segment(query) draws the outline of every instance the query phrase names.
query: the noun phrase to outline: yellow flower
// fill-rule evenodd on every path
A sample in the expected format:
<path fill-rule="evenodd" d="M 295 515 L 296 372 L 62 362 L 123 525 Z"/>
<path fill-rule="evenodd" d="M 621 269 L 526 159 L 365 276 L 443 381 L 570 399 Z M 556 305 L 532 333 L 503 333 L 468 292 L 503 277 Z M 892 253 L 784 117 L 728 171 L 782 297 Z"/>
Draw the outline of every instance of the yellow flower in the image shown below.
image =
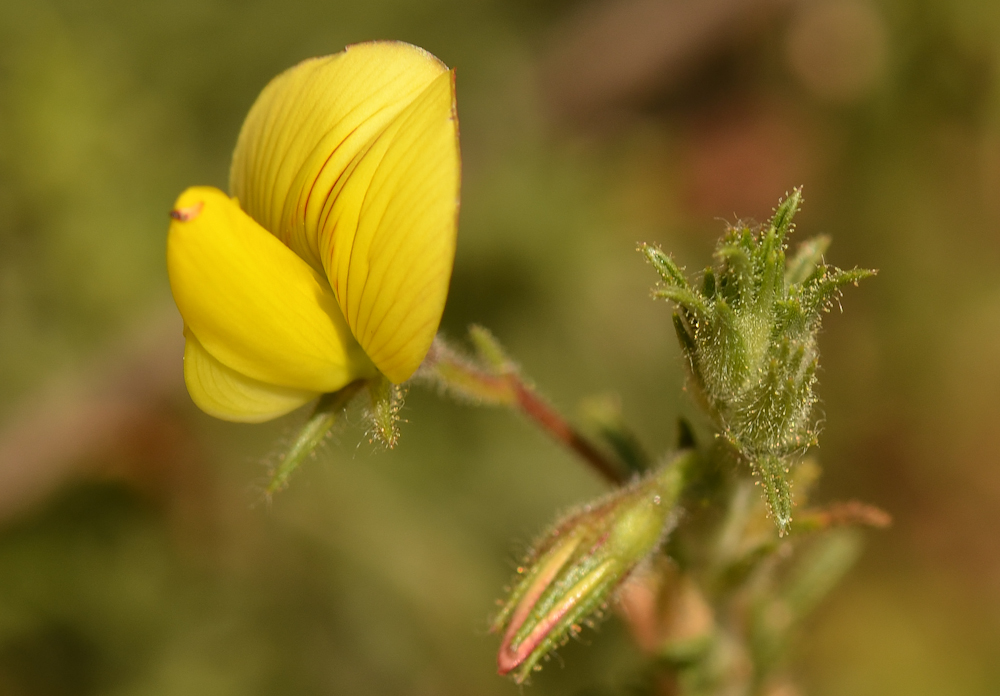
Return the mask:
<path fill-rule="evenodd" d="M 441 319 L 454 257 L 460 173 L 453 72 L 424 50 L 398 41 L 352 45 L 337 55 L 306 60 L 268 83 L 249 112 L 238 139 L 230 175 L 231 198 L 216 188 L 194 187 L 182 192 L 174 207 L 167 245 L 168 272 L 175 301 L 185 322 L 185 381 L 195 403 L 209 414 L 232 421 L 259 422 L 287 413 L 323 393 L 336 391 L 355 380 L 383 375 L 396 384 L 408 379 L 424 359 Z"/>

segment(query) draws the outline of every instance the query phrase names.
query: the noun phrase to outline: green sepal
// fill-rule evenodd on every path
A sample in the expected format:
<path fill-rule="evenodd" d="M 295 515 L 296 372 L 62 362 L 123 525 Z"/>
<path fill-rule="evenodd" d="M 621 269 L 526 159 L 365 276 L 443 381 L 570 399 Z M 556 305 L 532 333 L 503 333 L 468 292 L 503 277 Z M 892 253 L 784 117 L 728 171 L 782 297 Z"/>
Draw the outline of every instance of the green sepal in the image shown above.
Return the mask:
<path fill-rule="evenodd" d="M 781 534 L 785 534 L 791 521 L 792 511 L 792 494 L 785 460 L 773 455 L 764 455 L 752 463 L 755 472 L 764 490 L 765 498 L 770 512 Z"/>
<path fill-rule="evenodd" d="M 378 379 L 371 380 L 368 387 L 371 401 L 370 409 L 368 414 L 371 425 L 370 432 L 373 440 L 377 441 L 391 449 L 398 443 L 399 431 L 398 425 L 405 395 L 405 387 L 394 384 L 382 375 Z"/>
<path fill-rule="evenodd" d="M 349 384 L 341 390 L 321 396 L 309 418 L 299 431 L 288 450 L 282 455 L 278 464 L 271 473 L 265 493 L 268 497 L 285 488 L 291 475 L 316 449 L 322 442 L 353 399 L 366 384 L 362 379 Z"/>

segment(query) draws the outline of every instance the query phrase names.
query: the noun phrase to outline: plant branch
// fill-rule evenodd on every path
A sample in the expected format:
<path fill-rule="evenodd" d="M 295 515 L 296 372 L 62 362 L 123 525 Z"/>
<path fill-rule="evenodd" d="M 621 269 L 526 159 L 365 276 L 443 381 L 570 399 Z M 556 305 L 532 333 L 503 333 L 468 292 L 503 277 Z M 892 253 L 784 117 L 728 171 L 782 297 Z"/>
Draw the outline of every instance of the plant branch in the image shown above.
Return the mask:
<path fill-rule="evenodd" d="M 625 483 L 625 478 L 619 466 L 607 458 L 580 433 L 561 415 L 515 374 L 511 374 L 520 410 L 554 439 L 562 443 L 582 458 L 607 481 L 615 486 Z"/>
<path fill-rule="evenodd" d="M 489 343 L 489 354 L 481 361 L 476 361 L 457 352 L 438 336 L 421 370 L 420 377 L 431 380 L 456 397 L 482 405 L 506 406 L 520 412 L 555 440 L 575 453 L 611 485 L 620 485 L 626 482 L 627 476 L 622 466 L 598 449 L 530 385 L 511 361 L 496 359 L 503 355 L 499 345 L 484 329 L 474 327 L 474 339 L 483 353 L 483 343 Z M 484 367 L 481 362 L 489 362 L 490 368 Z"/>

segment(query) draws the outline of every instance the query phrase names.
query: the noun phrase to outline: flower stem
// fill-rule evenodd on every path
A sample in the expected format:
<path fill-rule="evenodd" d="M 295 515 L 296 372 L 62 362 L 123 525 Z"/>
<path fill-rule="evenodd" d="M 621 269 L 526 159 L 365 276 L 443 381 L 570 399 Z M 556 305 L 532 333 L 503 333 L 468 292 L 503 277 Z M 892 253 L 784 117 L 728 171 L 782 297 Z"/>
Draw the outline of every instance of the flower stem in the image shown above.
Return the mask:
<path fill-rule="evenodd" d="M 481 404 L 504 406 L 518 410 L 554 439 L 575 453 L 611 485 L 622 485 L 627 479 L 625 468 L 599 450 L 542 397 L 522 376 L 514 363 L 493 355 L 491 360 L 481 354 L 478 361 L 460 354 L 438 336 L 425 362 L 421 376 L 432 380 L 455 396 Z M 496 341 L 483 328 L 475 327 L 479 343 Z M 496 343 L 493 353 L 501 350 Z"/>
<path fill-rule="evenodd" d="M 286 487 L 290 476 L 315 449 L 319 445 L 353 398 L 366 384 L 364 380 L 357 380 L 349 384 L 339 391 L 326 394 L 320 397 L 312 414 L 299 432 L 291 446 L 272 473 L 265 495 L 269 497 Z"/>
<path fill-rule="evenodd" d="M 620 467 L 597 449 L 560 414 L 514 373 L 507 377 L 512 380 L 519 410 L 557 441 L 561 443 L 577 454 L 604 478 L 608 482 L 614 485 L 622 485 L 625 481 L 625 476 Z"/>

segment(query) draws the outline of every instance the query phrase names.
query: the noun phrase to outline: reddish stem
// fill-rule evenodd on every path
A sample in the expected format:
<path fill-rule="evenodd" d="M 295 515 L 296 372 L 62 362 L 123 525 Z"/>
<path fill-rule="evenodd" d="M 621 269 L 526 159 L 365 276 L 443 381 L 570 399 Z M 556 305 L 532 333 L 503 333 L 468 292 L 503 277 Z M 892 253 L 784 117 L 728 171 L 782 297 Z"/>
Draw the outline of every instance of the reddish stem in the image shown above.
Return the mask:
<path fill-rule="evenodd" d="M 477 402 L 518 408 L 553 438 L 577 454 L 613 486 L 625 483 L 625 475 L 622 469 L 595 447 L 527 384 L 523 380 L 517 369 L 510 366 L 494 365 L 493 370 L 486 369 L 473 360 L 464 357 L 449 348 L 443 340 L 437 339 L 433 345 L 425 362 L 428 367 L 437 366 L 439 383 Z"/>
<path fill-rule="evenodd" d="M 562 416 L 521 380 L 517 374 L 512 373 L 507 376 L 515 391 L 518 405 L 523 412 L 552 437 L 576 453 L 595 469 L 605 480 L 614 485 L 621 485 L 626 481 L 619 467 L 609 460 L 566 421 Z"/>

